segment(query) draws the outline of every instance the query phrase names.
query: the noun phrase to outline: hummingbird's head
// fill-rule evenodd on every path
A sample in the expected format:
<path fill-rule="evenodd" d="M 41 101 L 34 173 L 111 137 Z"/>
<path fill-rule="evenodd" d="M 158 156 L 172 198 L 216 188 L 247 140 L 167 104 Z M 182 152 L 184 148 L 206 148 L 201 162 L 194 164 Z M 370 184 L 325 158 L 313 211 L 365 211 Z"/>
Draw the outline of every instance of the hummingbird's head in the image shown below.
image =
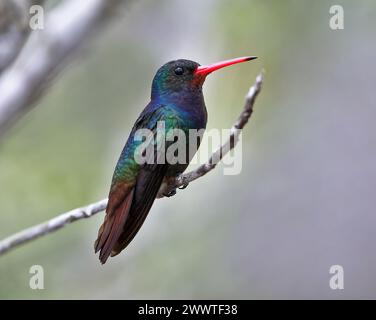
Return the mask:
<path fill-rule="evenodd" d="M 152 98 L 155 97 L 164 95 L 175 94 L 184 91 L 188 92 L 191 91 L 201 91 L 202 87 L 207 75 L 216 70 L 230 65 L 255 59 L 257 57 L 244 57 L 223 61 L 209 65 L 203 66 L 196 62 L 190 60 L 182 59 L 171 61 L 163 65 L 157 72 L 153 80 L 152 87 Z"/>
<path fill-rule="evenodd" d="M 184 90 L 195 89 L 192 85 L 194 78 L 195 71 L 199 65 L 198 63 L 190 60 L 181 59 L 168 62 L 159 68 L 153 80 L 152 87 L 152 97 L 157 96 L 176 93 Z"/>

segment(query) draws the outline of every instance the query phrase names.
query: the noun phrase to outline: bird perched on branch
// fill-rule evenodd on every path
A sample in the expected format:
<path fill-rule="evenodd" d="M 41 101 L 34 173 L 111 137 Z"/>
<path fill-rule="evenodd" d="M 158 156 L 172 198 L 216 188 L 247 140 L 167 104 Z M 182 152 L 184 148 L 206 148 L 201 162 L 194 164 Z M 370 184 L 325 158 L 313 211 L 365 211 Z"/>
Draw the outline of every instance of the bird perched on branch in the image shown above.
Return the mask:
<path fill-rule="evenodd" d="M 99 259 L 103 265 L 110 256 L 115 256 L 128 246 L 142 225 L 154 201 L 157 197 L 174 195 L 175 190 L 166 192 L 166 186 L 185 170 L 194 154 L 188 152 L 184 157 L 184 161 L 173 163 L 166 161 L 166 151 L 174 141 L 166 141 L 163 135 L 163 143 L 158 143 L 161 139 L 158 135 L 158 127 L 161 122 L 165 125 L 163 129 L 165 133 L 180 128 L 188 137 L 188 131 L 193 129 L 202 130 L 206 129 L 207 114 L 202 91 L 202 87 L 207 75 L 214 71 L 227 66 L 255 59 L 257 57 L 243 57 L 202 66 L 193 61 L 181 59 L 169 62 L 164 65 L 157 71 L 152 84 L 151 100 L 137 119 L 120 156 L 114 172 L 104 221 L 98 232 L 98 237 L 95 243 L 95 252 L 100 251 Z M 151 131 L 152 138 L 156 138 L 157 143 L 143 140 L 136 139 L 139 129 Z M 187 151 L 194 145 L 196 151 L 201 139 L 183 139 Z M 147 146 L 152 146 L 152 159 L 144 156 L 148 152 Z M 140 158 L 154 161 L 140 162 Z M 140 149 L 142 144 L 146 145 L 146 149 Z"/>

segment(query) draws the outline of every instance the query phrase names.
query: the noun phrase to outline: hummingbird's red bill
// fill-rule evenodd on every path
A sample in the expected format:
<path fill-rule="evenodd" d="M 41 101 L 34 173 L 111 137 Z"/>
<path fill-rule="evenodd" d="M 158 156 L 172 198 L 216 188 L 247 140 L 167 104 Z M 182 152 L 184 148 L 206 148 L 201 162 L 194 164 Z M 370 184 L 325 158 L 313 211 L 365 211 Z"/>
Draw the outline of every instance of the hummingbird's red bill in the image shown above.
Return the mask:
<path fill-rule="evenodd" d="M 256 59 L 258 57 L 253 56 L 249 56 L 247 57 L 242 57 L 223 61 L 208 65 L 198 67 L 195 72 L 196 75 L 202 75 L 206 76 L 212 72 L 222 68 L 225 67 L 235 64 L 252 60 Z"/>

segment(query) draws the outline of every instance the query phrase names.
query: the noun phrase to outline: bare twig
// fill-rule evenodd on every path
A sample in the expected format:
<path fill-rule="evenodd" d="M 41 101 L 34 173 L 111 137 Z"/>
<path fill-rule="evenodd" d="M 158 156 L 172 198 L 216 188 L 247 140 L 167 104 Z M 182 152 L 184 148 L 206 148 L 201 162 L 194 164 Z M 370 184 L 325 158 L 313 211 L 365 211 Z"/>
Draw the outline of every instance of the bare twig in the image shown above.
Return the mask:
<path fill-rule="evenodd" d="M 0 136 L 21 116 L 30 110 L 36 100 L 45 90 L 46 86 L 70 60 L 71 57 L 77 50 L 109 14 L 114 12 L 113 7 L 124 2 L 120 0 L 88 0 L 84 1 L 66 0 L 46 14 L 43 30 L 33 31 L 13 64 L 6 69 L 0 77 Z M 18 53 L 15 48 L 14 53 Z"/>
<path fill-rule="evenodd" d="M 0 242 L 0 256 L 13 248 L 30 241 L 57 230 L 72 222 L 85 218 L 88 218 L 105 209 L 107 205 L 107 199 L 102 200 L 97 202 L 89 205 L 85 207 L 75 209 L 57 216 L 57 217 L 45 222 L 34 226 L 24 230 L 9 237 L 5 239 Z"/>
<path fill-rule="evenodd" d="M 187 185 L 191 182 L 201 177 L 210 171 L 214 169 L 216 165 L 228 152 L 234 148 L 237 143 L 241 130 L 247 123 L 252 114 L 255 100 L 261 90 L 263 82 L 263 72 L 257 76 L 255 83 L 250 89 L 245 98 L 245 105 L 239 117 L 231 129 L 231 133 L 229 139 L 215 152 L 211 156 L 207 163 L 200 166 L 195 170 L 184 174 L 176 178 L 175 183 L 171 185 L 171 189 Z M 104 210 L 107 205 L 107 198 L 82 208 L 78 208 L 60 215 L 48 221 L 24 230 L 8 237 L 0 242 L 0 255 L 4 254 L 20 245 L 47 234 L 55 231 L 63 227 L 68 224 L 81 219 L 88 218 Z"/>

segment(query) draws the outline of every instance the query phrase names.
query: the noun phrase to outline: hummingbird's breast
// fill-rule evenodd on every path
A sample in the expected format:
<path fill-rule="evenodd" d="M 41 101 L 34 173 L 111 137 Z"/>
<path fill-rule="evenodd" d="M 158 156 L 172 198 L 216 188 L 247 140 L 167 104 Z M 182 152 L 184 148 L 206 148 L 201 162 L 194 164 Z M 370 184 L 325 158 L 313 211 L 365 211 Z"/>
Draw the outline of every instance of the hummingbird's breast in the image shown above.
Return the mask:
<path fill-rule="evenodd" d="M 197 96 L 193 97 L 185 98 L 174 103 L 174 109 L 179 118 L 177 129 L 181 129 L 184 133 L 185 139 L 180 139 L 175 143 L 179 145 L 177 148 L 178 152 L 184 152 L 184 156 L 178 155 L 178 163 L 170 164 L 168 165 L 168 169 L 166 174 L 166 178 L 175 177 L 184 172 L 187 167 L 199 148 L 206 127 L 207 119 L 207 113 L 203 97 Z"/>

